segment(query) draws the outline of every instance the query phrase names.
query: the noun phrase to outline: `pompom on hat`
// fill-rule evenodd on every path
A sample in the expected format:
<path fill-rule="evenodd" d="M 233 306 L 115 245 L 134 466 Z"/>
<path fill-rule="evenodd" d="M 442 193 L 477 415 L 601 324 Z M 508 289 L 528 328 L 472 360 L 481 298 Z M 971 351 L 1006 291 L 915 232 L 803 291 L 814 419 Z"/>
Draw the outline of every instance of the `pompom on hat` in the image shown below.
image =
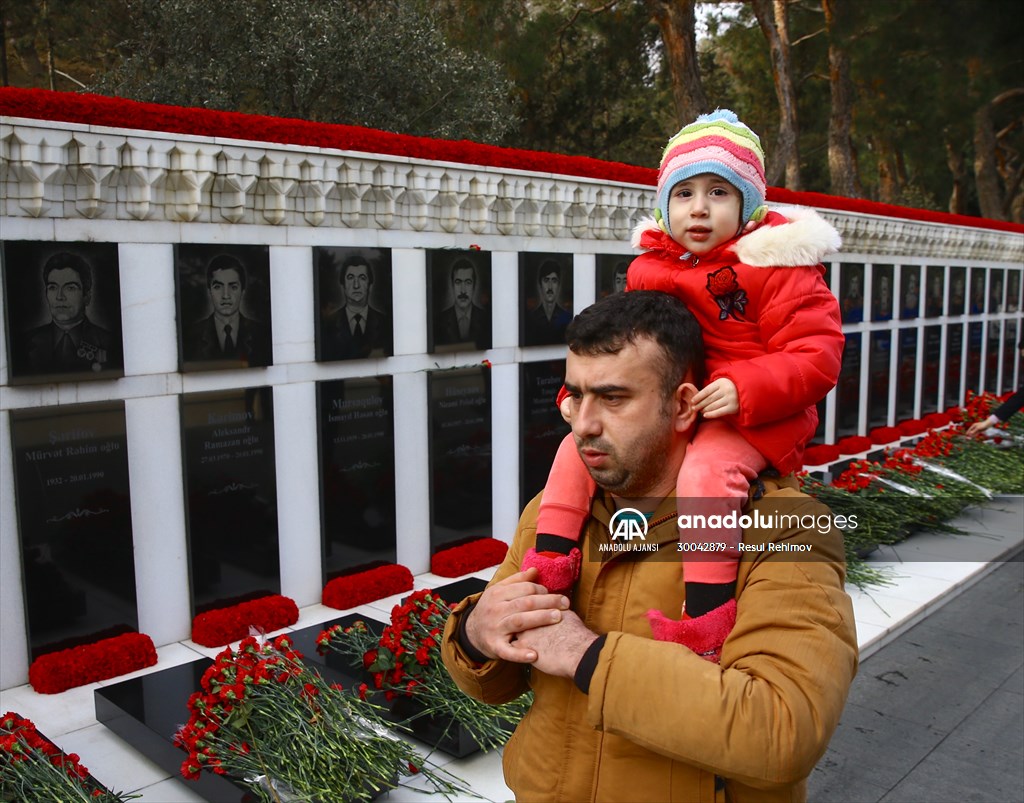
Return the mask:
<path fill-rule="evenodd" d="M 765 203 L 766 182 L 764 167 L 764 155 L 758 135 L 740 121 L 734 111 L 719 109 L 711 113 L 700 116 L 692 123 L 682 128 L 668 143 L 662 156 L 657 183 L 657 205 L 655 217 L 662 229 L 668 233 L 668 207 L 671 189 L 678 183 L 698 175 L 708 173 L 719 176 L 737 188 L 742 193 L 741 228 L 750 221 L 759 221 L 767 211 Z"/>

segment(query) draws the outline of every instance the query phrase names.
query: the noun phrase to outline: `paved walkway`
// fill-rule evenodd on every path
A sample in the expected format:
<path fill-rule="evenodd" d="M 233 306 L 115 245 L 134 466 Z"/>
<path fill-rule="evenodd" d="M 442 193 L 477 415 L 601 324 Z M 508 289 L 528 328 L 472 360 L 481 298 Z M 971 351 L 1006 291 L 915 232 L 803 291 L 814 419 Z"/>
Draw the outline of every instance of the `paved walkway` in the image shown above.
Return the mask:
<path fill-rule="evenodd" d="M 1024 563 L 1019 552 L 1015 558 L 998 566 L 993 572 L 863 661 L 839 726 L 827 752 L 809 780 L 809 800 L 815 803 L 830 801 L 846 803 L 963 803 L 967 801 L 1024 802 Z"/>

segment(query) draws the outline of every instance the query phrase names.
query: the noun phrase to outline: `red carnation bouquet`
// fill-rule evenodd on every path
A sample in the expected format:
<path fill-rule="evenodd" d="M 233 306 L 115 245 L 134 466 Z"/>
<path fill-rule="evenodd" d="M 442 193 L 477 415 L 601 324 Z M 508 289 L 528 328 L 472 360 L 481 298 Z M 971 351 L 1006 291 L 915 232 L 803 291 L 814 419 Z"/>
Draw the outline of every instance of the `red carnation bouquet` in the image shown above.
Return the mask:
<path fill-rule="evenodd" d="M 321 633 L 317 641 L 321 652 L 330 649 L 350 659 L 353 667 L 359 667 L 371 673 L 374 685 L 389 702 L 403 696 L 418 700 L 421 715 L 442 718 L 452 727 L 462 725 L 483 749 L 499 748 L 506 743 L 510 735 L 510 724 L 515 724 L 524 716 L 532 701 L 532 695 L 524 695 L 511 702 L 497 706 L 488 705 L 466 695 L 457 687 L 441 661 L 440 654 L 441 636 L 451 609 L 427 588 L 413 592 L 404 604 L 393 607 L 390 623 L 378 639 L 361 620 L 350 627 L 335 625 Z M 361 684 L 360 693 L 365 698 L 369 690 L 368 684 Z"/>
<path fill-rule="evenodd" d="M 85 767 L 81 765 L 78 754 L 66 754 L 40 734 L 32 722 L 12 712 L 7 712 L 0 721 L 0 800 L 45 803 L 53 801 L 91 801 L 95 803 L 118 803 L 140 797 L 139 795 L 124 795 L 107 790 L 94 781 Z"/>
<path fill-rule="evenodd" d="M 188 699 L 190 718 L 175 736 L 175 744 L 189 753 L 180 770 L 185 779 L 197 779 L 204 768 L 248 785 L 260 800 L 277 802 L 290 799 L 321 803 L 368 800 L 395 786 L 399 775 L 421 774 L 438 790 L 446 794 L 467 792 L 464 783 L 423 763 L 410 744 L 388 733 L 380 708 L 335 684 L 330 684 L 304 664 L 286 636 L 262 643 L 252 636 L 242 640 L 236 651 L 228 647 L 220 653 L 201 679 L 201 689 Z"/>

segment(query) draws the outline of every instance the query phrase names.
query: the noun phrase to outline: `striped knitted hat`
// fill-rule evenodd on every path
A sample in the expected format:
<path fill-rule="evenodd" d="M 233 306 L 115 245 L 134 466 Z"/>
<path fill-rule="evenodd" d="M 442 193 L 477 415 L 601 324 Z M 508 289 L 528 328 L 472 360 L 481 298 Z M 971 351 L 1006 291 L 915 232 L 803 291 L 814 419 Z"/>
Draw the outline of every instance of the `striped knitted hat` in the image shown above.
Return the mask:
<path fill-rule="evenodd" d="M 750 220 L 759 221 L 767 210 L 765 203 L 766 182 L 764 168 L 764 155 L 758 136 L 737 118 L 736 114 L 728 110 L 720 109 L 710 114 L 702 115 L 671 138 L 664 152 L 658 174 L 656 219 L 663 230 L 668 233 L 668 208 L 670 193 L 673 187 L 680 182 L 700 174 L 711 173 L 723 178 L 739 190 L 743 197 L 740 228 Z"/>

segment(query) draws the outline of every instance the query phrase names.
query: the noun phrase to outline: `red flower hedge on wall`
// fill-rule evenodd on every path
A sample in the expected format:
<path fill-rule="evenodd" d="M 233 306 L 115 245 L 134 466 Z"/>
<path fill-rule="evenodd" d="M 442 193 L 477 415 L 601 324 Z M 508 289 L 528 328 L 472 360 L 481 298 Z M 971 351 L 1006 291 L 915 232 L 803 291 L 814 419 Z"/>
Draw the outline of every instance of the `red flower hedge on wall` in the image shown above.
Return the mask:
<path fill-rule="evenodd" d="M 158 661 L 156 651 L 150 636 L 138 633 L 129 633 L 64 650 L 45 654 L 33 661 L 29 669 L 29 682 L 36 691 L 43 694 L 55 694 L 71 688 L 114 677 L 153 665 Z"/>
<path fill-rule="evenodd" d="M 482 538 L 464 544 L 440 551 L 434 554 L 431 560 L 431 572 L 441 577 L 457 577 L 498 564 L 503 560 L 508 548 L 506 543 L 493 538 Z"/>
<path fill-rule="evenodd" d="M 413 575 L 409 569 L 399 564 L 389 564 L 358 573 L 335 578 L 327 583 L 323 590 L 322 603 L 326 606 L 338 609 L 347 609 L 405 591 L 413 589 Z"/>
<path fill-rule="evenodd" d="M 250 627 L 255 627 L 265 632 L 281 629 L 295 623 L 298 619 L 298 608 L 292 599 L 279 595 L 271 595 L 224 608 L 204 612 L 194 618 L 192 626 L 192 640 L 198 644 L 208 647 L 218 647 L 240 640 L 248 636 Z"/>
<path fill-rule="evenodd" d="M 585 157 L 571 156 L 459 141 L 410 136 L 360 127 L 203 109 L 144 103 L 93 94 L 6 87 L 0 89 L 0 114 L 17 117 L 215 137 L 384 154 L 473 165 L 559 174 L 654 186 L 658 172 L 652 167 L 643 167 Z M 793 204 L 938 223 L 1024 233 L 1022 224 L 913 208 L 811 192 L 797 192 L 777 187 L 767 188 L 767 200 L 779 204 Z"/>

